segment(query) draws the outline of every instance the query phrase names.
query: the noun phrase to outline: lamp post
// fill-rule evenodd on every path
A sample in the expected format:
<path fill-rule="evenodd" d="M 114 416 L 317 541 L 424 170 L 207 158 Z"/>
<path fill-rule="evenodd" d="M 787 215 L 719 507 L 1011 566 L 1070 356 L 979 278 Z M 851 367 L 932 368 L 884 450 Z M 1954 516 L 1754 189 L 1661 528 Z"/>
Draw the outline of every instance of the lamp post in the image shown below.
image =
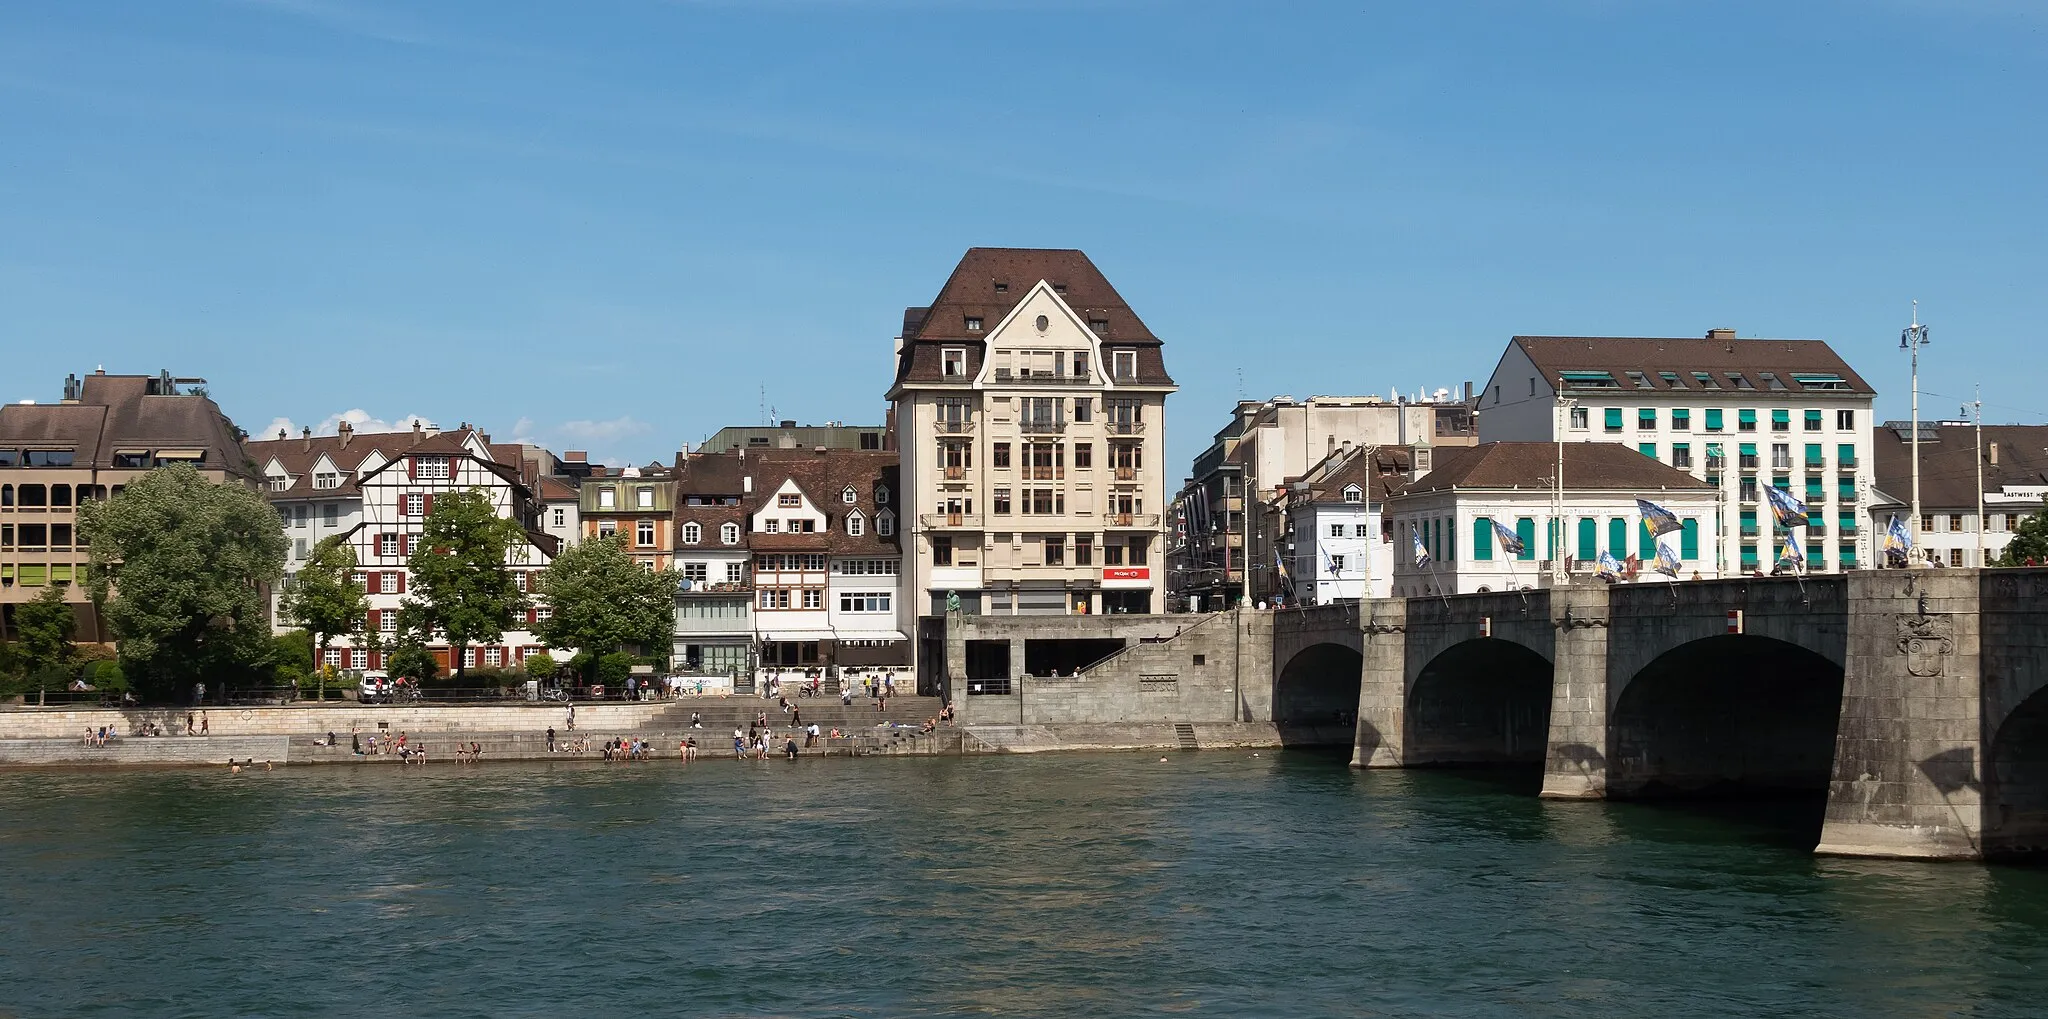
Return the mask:
<path fill-rule="evenodd" d="M 1900 349 L 1910 351 L 1912 379 L 1911 456 L 1912 461 L 1910 522 L 1911 554 L 1924 557 L 1921 547 L 1921 532 L 1919 395 L 1917 366 L 1920 347 L 1929 342 L 1928 327 L 1917 321 L 1917 299 L 1913 303 L 1913 322 L 1901 333 Z"/>
<path fill-rule="evenodd" d="M 1984 467 L 1981 404 L 1981 384 L 1976 389 L 1972 407 L 1973 413 L 1976 455 L 1976 553 L 1974 565 L 1980 569 L 1989 566 L 1986 557 Z"/>
<path fill-rule="evenodd" d="M 1563 551 L 1565 539 L 1563 524 L 1565 505 L 1563 469 L 1565 433 L 1569 425 L 1569 415 L 1578 402 L 1565 396 L 1566 381 L 1560 376 L 1554 414 L 1553 430 L 1556 441 L 1556 456 L 1553 483 L 1552 517 L 1548 526 L 1550 579 L 1552 587 L 1563 586 L 1567 579 Z"/>

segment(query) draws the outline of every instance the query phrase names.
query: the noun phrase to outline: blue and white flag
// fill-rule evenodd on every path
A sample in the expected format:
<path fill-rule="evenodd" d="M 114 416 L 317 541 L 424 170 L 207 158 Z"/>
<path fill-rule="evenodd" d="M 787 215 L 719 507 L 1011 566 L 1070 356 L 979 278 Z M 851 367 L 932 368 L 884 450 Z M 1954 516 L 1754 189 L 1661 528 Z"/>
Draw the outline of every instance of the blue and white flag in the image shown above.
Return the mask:
<path fill-rule="evenodd" d="M 1638 497 L 1637 503 L 1644 527 L 1653 538 L 1669 533 L 1679 532 L 1683 530 L 1683 524 L 1672 512 L 1657 504 Z"/>
<path fill-rule="evenodd" d="M 1774 517 L 1780 527 L 1788 529 L 1808 526 L 1810 514 L 1808 507 L 1801 501 L 1786 491 L 1775 486 L 1768 486 L 1764 489 Z"/>
<path fill-rule="evenodd" d="M 1897 566 L 1903 567 L 1909 558 L 1912 548 L 1912 542 L 1909 532 L 1895 514 L 1891 519 L 1884 538 L 1883 549 L 1887 560 Z"/>
<path fill-rule="evenodd" d="M 1781 565 L 1796 567 L 1804 565 L 1805 555 L 1801 547 L 1797 532 L 1788 530 L 1785 534 L 1785 539 L 1780 549 L 1777 562 Z"/>
<path fill-rule="evenodd" d="M 1527 549 L 1525 543 L 1515 531 L 1511 530 L 1496 519 L 1490 522 L 1504 552 L 1510 555 L 1517 556 L 1523 555 Z"/>
<path fill-rule="evenodd" d="M 1602 550 L 1599 555 L 1596 568 L 1596 576 L 1610 581 L 1617 581 L 1621 579 L 1622 569 L 1621 564 L 1615 558 L 1610 551 Z"/>
<path fill-rule="evenodd" d="M 1655 571 L 1676 579 L 1682 567 L 1679 557 L 1675 554 L 1667 542 L 1658 541 L 1654 566 Z"/>
<path fill-rule="evenodd" d="M 1428 567 L 1432 560 L 1415 525 L 1411 524 L 1411 536 L 1415 567 L 1420 568 Z"/>

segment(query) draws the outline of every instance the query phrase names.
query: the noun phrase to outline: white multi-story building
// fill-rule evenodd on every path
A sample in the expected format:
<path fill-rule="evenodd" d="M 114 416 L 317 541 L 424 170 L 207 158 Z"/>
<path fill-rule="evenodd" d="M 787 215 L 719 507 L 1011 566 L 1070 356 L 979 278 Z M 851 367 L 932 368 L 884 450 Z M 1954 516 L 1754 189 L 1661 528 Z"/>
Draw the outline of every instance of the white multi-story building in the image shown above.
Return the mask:
<path fill-rule="evenodd" d="M 1872 543 L 1861 521 L 1872 496 L 1871 409 L 1875 393 L 1823 340 L 1737 339 L 1733 330 L 1713 329 L 1704 338 L 1514 337 L 1478 400 L 1481 441 L 1618 442 L 1706 482 L 1722 496 L 1708 553 L 1725 574 L 1770 568 L 1784 539 L 1761 488 L 1775 485 L 1800 498 L 1810 508 L 1809 524 L 1800 535 L 1812 570 L 1843 570 L 1871 564 Z"/>
<path fill-rule="evenodd" d="M 1657 553 L 1636 500 L 1644 498 L 1676 515 L 1684 529 L 1662 537 L 1682 563 L 1678 579 L 1714 579 L 1722 575 L 1714 561 L 1710 539 L 1719 496 L 1707 482 L 1615 443 L 1566 443 L 1564 449 L 1563 516 L 1558 515 L 1559 494 L 1555 487 L 1558 446 L 1554 443 L 1498 442 L 1440 452 L 1434 470 L 1390 495 L 1386 511 L 1392 539 L 1392 594 L 1397 597 L 1513 590 L 1549 585 L 1552 561 L 1562 558 L 1567 576 L 1593 576 L 1602 551 L 1624 564 L 1635 556 L 1641 563 L 1638 579 L 1666 579 L 1649 571 Z M 1514 535 L 1522 550 L 1514 552 L 1495 528 L 1496 523 Z M 1431 559 L 1419 567 L 1413 550 L 1418 537 Z"/>
<path fill-rule="evenodd" d="M 357 483 L 367 473 L 382 467 L 418 441 L 440 434 L 435 429 L 357 435 L 348 421 L 342 421 L 333 436 L 316 436 L 307 428 L 297 438 L 279 430 L 275 439 L 245 442 L 243 448 L 262 476 L 266 497 L 277 510 L 288 544 L 285 576 L 273 593 L 273 624 L 279 633 L 292 628 L 276 615 L 276 604 L 319 542 L 329 537 L 354 533 L 363 521 L 363 499 Z M 346 667 L 348 656 L 329 655 L 335 665 Z"/>
<path fill-rule="evenodd" d="M 1285 531 L 1290 537 L 1287 559 L 1297 599 L 1311 605 L 1358 599 L 1370 590 L 1372 598 L 1387 598 L 1392 592 L 1393 547 L 1383 517 L 1387 494 L 1410 481 L 1413 451 L 1408 446 L 1342 447 L 1288 486 Z"/>
<path fill-rule="evenodd" d="M 2041 510 L 2048 495 L 2048 425 L 1985 425 L 1981 430 L 1960 419 L 1921 422 L 1920 461 L 1921 509 L 1918 558 L 1941 566 L 1964 567 L 1982 566 L 2002 555 L 2020 521 Z M 1869 525 L 1874 551 L 1873 565 L 1882 565 L 1883 537 L 1894 517 L 1910 530 L 1912 481 L 1911 422 L 1889 420 L 1873 431 L 1876 496 L 1871 500 Z M 1978 481 L 1982 477 L 1982 515 L 1980 519 Z"/>
<path fill-rule="evenodd" d="M 970 614 L 1150 613 L 1163 610 L 1165 511 L 1165 398 L 1177 388 L 1165 370 L 1159 341 L 1085 255 L 1075 250 L 974 248 L 966 253 L 930 307 L 908 309 L 896 349 L 897 373 L 890 390 L 899 440 L 909 586 L 919 614 L 944 614 L 951 596 Z"/>

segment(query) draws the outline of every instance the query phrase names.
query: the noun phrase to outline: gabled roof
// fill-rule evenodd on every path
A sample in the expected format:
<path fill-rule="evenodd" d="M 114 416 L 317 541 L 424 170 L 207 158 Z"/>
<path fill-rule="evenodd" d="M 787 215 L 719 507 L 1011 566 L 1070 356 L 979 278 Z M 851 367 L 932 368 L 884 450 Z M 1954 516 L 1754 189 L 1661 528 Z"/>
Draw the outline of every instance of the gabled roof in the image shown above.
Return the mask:
<path fill-rule="evenodd" d="M 1718 334 L 1702 338 L 1515 336 L 1510 343 L 1524 353 L 1553 387 L 1565 373 L 1608 373 L 1614 384 L 1597 383 L 1591 387 L 1566 382 L 1574 391 L 1590 388 L 1620 395 L 1647 390 L 1707 392 L 1691 374 L 1697 371 L 1709 372 L 1722 392 L 1744 392 L 1727 377 L 1729 372 L 1742 376 L 1758 395 L 1874 396 L 1875 392 L 1824 340 L 1742 339 Z M 1840 383 L 1801 384 L 1794 375 L 1838 379 Z M 1783 389 L 1774 389 L 1761 373 L 1773 373 Z M 1676 373 L 1680 386 L 1660 376 L 1661 372 Z M 1639 386 L 1628 372 L 1640 372 L 1647 386 Z"/>
<path fill-rule="evenodd" d="M 1922 423 L 1920 450 L 1920 484 L 1922 509 L 1974 509 L 1977 497 L 1977 445 L 1974 425 Z M 2003 486 L 2032 487 L 2048 485 L 2048 425 L 1984 425 L 1983 479 L 1985 492 L 1999 492 Z M 1912 490 L 1910 430 L 1880 427 L 1873 430 L 1874 487 L 1904 503 Z M 1997 463 L 1991 462 L 1995 445 Z"/>
<path fill-rule="evenodd" d="M 1396 497 L 1459 489 L 1502 489 L 1545 490 L 1553 488 L 1559 445 L 1547 442 L 1493 442 L 1470 447 L 1449 447 L 1437 449 L 1434 470 L 1392 494 Z M 1605 442 L 1563 443 L 1565 490 L 1570 491 L 1621 491 L 1647 494 L 1664 490 L 1714 491 L 1707 483 L 1622 444 Z"/>
<path fill-rule="evenodd" d="M 1307 486 L 1307 500 L 1314 503 L 1343 503 L 1343 490 L 1356 484 L 1372 503 L 1383 502 L 1387 496 L 1406 484 L 1413 456 L 1411 447 L 1400 445 L 1382 445 L 1375 447 L 1354 447 L 1333 452 L 1302 478 Z"/>
<path fill-rule="evenodd" d="M 382 451 L 387 462 L 402 454 L 418 436 L 410 431 L 383 433 L 356 433 L 349 436 L 291 436 L 243 443 L 248 456 L 262 471 L 274 460 L 292 477 L 291 487 L 280 491 L 265 491 L 268 499 L 322 498 L 357 494 L 357 472 L 373 451 Z M 332 462 L 342 476 L 340 487 L 324 489 L 314 488 L 314 468 L 323 456 Z"/>
<path fill-rule="evenodd" d="M 906 308 L 896 381 L 946 381 L 939 355 L 943 347 L 969 346 L 968 379 L 977 375 L 985 352 L 986 331 L 1002 321 L 1043 280 L 1084 321 L 1104 323 L 1096 332 L 1105 350 L 1133 349 L 1137 350 L 1137 385 L 1173 385 L 1164 368 L 1161 343 L 1088 257 L 1078 249 L 969 248 L 929 307 Z M 969 318 L 980 320 L 985 331 L 971 331 L 965 326 Z"/>
<path fill-rule="evenodd" d="M 77 402 L 0 405 L 0 445 L 71 450 L 76 466 L 109 468 L 116 450 L 204 450 L 203 470 L 222 470 L 233 476 L 247 476 L 250 469 L 234 435 L 232 424 L 208 396 L 193 394 L 157 394 L 155 377 L 95 374 L 86 376 L 79 384 Z"/>
<path fill-rule="evenodd" d="M 749 549 L 827 551 L 834 555 L 892 557 L 900 555 L 900 532 L 885 537 L 878 534 L 874 522 L 884 508 L 900 516 L 903 496 L 898 481 L 898 453 L 891 451 L 828 449 L 824 451 L 775 449 L 750 451 L 744 457 L 734 452 L 693 455 L 687 461 L 674 514 L 677 549 L 728 549 L 716 541 L 717 526 L 731 520 L 748 529 L 753 515 L 774 506 L 775 494 L 787 483 L 793 482 L 817 511 L 826 515 L 826 530 L 809 534 L 747 532 L 743 540 Z M 704 538 L 697 546 L 680 545 L 681 525 L 694 521 L 704 528 Z M 693 495 L 715 498 L 740 496 L 740 505 L 689 506 L 688 498 Z M 861 536 L 845 534 L 846 517 L 857 510 L 865 520 Z M 849 486 L 855 491 L 855 502 L 847 505 L 842 495 Z M 889 503 L 877 503 L 880 489 L 888 490 Z M 745 478 L 752 478 L 751 491 L 747 492 Z"/>

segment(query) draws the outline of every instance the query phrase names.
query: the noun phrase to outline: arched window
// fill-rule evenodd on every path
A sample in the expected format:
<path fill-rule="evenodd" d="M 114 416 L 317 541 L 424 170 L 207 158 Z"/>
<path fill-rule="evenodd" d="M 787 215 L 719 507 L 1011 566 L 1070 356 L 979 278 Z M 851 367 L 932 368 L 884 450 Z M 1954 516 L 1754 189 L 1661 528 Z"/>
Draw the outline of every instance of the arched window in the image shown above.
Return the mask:
<path fill-rule="evenodd" d="M 682 531 L 683 542 L 688 545 L 694 545 L 699 543 L 701 539 L 701 527 L 699 523 L 693 521 L 684 523 Z"/>
<path fill-rule="evenodd" d="M 856 510 L 848 515 L 845 522 L 846 533 L 850 536 L 863 536 L 865 528 L 864 517 Z M 853 490 L 849 489 L 849 493 Z"/>
<path fill-rule="evenodd" d="M 848 505 L 854 505 L 857 501 L 857 491 L 853 486 L 849 485 L 842 491 L 842 502 Z"/>
<path fill-rule="evenodd" d="M 885 510 L 878 514 L 876 526 L 878 536 L 888 537 L 895 533 L 895 518 L 893 512 Z"/>
<path fill-rule="evenodd" d="M 721 527 L 721 541 L 727 545 L 734 545 L 738 543 L 740 534 L 739 524 L 732 522 L 726 522 Z"/>

